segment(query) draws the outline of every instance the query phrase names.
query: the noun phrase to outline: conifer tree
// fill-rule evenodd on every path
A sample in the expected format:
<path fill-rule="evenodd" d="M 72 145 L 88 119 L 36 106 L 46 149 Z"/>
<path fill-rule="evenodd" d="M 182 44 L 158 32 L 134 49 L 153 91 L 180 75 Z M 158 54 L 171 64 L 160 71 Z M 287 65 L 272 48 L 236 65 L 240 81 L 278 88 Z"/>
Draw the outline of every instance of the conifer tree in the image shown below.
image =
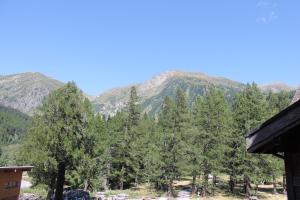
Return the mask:
<path fill-rule="evenodd" d="M 67 83 L 66 85 L 50 94 L 44 101 L 42 106 L 34 117 L 33 122 L 21 151 L 25 163 L 35 165 L 32 175 L 36 183 L 43 183 L 49 186 L 49 197 L 55 188 L 55 196 L 57 200 L 61 200 L 66 171 L 76 169 L 76 164 L 82 161 L 82 156 L 88 156 L 89 152 L 93 151 L 92 149 L 95 145 L 94 135 L 89 132 L 89 116 L 91 115 L 91 111 L 86 105 L 86 100 L 81 91 L 76 87 L 75 83 Z"/>
<path fill-rule="evenodd" d="M 168 193 L 169 196 L 175 196 L 173 186 L 174 180 L 178 179 L 181 176 L 185 161 L 183 156 L 185 155 L 186 149 L 185 147 L 187 139 L 187 130 L 189 119 L 189 112 L 185 93 L 181 90 L 177 89 L 176 95 L 175 102 L 169 97 L 165 97 L 159 117 L 159 127 L 161 142 L 160 152 L 161 158 L 161 181 L 163 185 L 167 185 Z"/>
<path fill-rule="evenodd" d="M 231 116 L 230 112 L 229 107 L 222 92 L 214 88 L 210 88 L 210 89 L 204 97 L 199 97 L 196 102 L 195 118 L 198 129 L 198 135 L 196 135 L 201 145 L 200 146 L 199 152 L 202 156 L 201 161 L 203 176 L 204 195 L 208 188 L 208 175 L 213 174 L 215 179 L 216 175 L 223 170 L 222 165 L 222 161 L 224 153 L 225 140 L 229 132 L 231 123 Z M 212 190 L 214 192 L 214 180 Z"/>
<path fill-rule="evenodd" d="M 277 195 L 277 186 L 276 181 L 277 177 L 283 174 L 285 174 L 282 159 L 280 159 L 270 155 L 264 155 L 265 160 L 264 161 L 264 174 L 272 178 L 273 186 L 273 193 Z M 284 109 L 289 105 L 291 101 L 291 97 L 289 92 L 284 92 L 274 93 L 270 92 L 267 97 L 267 101 L 268 105 L 267 107 L 268 111 L 268 117 L 271 117 Z M 285 181 L 284 179 L 283 182 Z"/>
<path fill-rule="evenodd" d="M 159 118 L 159 124 L 161 133 L 160 156 L 161 156 L 160 160 L 162 161 L 161 166 L 161 182 L 168 187 L 168 195 L 171 195 L 173 192 L 173 182 L 179 174 L 178 159 L 178 140 L 179 142 L 178 134 L 176 134 L 174 126 L 176 118 L 175 104 L 173 100 L 169 97 L 165 97 Z"/>
<path fill-rule="evenodd" d="M 233 107 L 234 129 L 232 132 L 232 138 L 236 138 L 232 144 L 232 154 L 234 154 L 234 158 L 232 161 L 232 166 L 234 171 L 232 175 L 242 174 L 244 181 L 244 191 L 246 196 L 249 196 L 251 194 L 250 187 L 251 181 L 255 183 L 256 182 L 260 181 L 261 177 L 263 177 L 261 167 L 264 159 L 262 156 L 249 154 L 246 151 L 245 143 L 245 139 L 246 134 L 250 132 L 254 128 L 261 124 L 267 117 L 267 105 L 265 97 L 256 84 L 247 84 L 246 89 L 240 94 L 236 98 Z"/>
<path fill-rule="evenodd" d="M 127 185 L 130 181 L 128 176 L 126 175 L 125 170 L 129 168 L 128 163 L 130 163 L 128 159 L 129 159 L 128 153 L 129 149 L 127 144 L 128 142 L 127 136 L 128 138 L 127 132 L 124 131 L 124 129 L 126 118 L 125 112 L 118 112 L 114 117 L 110 117 L 107 121 L 107 129 L 109 138 L 108 141 L 108 150 L 107 148 L 108 156 L 107 161 L 108 171 L 107 175 L 109 180 L 109 184 L 110 188 L 114 189 L 118 188 L 122 190 L 124 186 L 127 187 Z"/>
<path fill-rule="evenodd" d="M 140 123 L 141 109 L 139 103 L 139 98 L 135 87 L 131 87 L 129 98 L 126 108 L 115 116 L 108 120 L 109 128 L 108 127 L 110 137 L 115 137 L 110 139 L 109 146 L 112 165 L 111 172 L 111 183 L 113 187 L 117 186 L 122 190 L 129 187 L 133 183 L 137 184 L 141 170 L 141 156 L 142 158 L 140 140 L 142 136 L 138 129 L 139 123 Z"/>

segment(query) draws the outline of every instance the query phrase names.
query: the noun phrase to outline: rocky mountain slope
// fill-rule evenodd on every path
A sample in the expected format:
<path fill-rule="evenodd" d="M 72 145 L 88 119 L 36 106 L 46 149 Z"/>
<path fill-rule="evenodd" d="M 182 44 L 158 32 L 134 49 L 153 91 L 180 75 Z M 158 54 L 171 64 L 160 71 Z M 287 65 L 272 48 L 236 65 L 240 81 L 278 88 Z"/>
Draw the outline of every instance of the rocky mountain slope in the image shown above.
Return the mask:
<path fill-rule="evenodd" d="M 224 78 L 216 77 L 212 77 L 202 73 L 194 73 L 178 71 L 168 71 L 156 76 L 149 80 L 142 83 L 136 85 L 139 95 L 141 99 L 141 103 L 146 112 L 150 113 L 152 115 L 156 114 L 160 107 L 162 103 L 164 97 L 168 95 L 174 97 L 176 92 L 176 88 L 180 88 L 187 92 L 190 102 L 192 102 L 198 95 L 202 95 L 209 87 L 214 86 L 221 89 L 225 92 L 227 98 L 231 99 L 235 93 L 240 92 L 244 88 L 244 84 L 237 82 Z M 114 114 L 125 106 L 128 99 L 128 96 L 131 86 L 128 87 L 112 89 L 95 98 L 93 102 L 95 108 L 97 112 L 103 113 L 107 115 Z"/>
<path fill-rule="evenodd" d="M 58 81 L 39 73 L 24 73 L 20 74 L 17 74 L 5 76 L 0 76 L 0 105 L 10 107 L 16 109 L 25 113 L 32 114 L 33 110 L 40 105 L 44 97 L 48 95 L 52 91 L 62 86 L 64 83 Z"/>
<path fill-rule="evenodd" d="M 214 77 L 201 73 L 196 73 L 177 71 L 167 71 L 156 76 L 142 83 L 136 84 L 137 90 L 140 97 L 140 101 L 144 110 L 152 115 L 156 114 L 160 108 L 164 97 L 168 95 L 174 97 L 176 92 L 176 88 L 180 88 L 187 92 L 188 97 L 190 104 L 198 96 L 204 94 L 208 88 L 213 86 L 224 91 L 227 98 L 230 102 L 235 94 L 243 90 L 245 86 L 244 84 L 221 77 Z M 25 73 L 21 74 L 18 74 L 6 76 L 0 76 L 0 105 L 10 107 L 31 115 L 35 109 L 40 105 L 44 97 L 48 95 L 52 91 L 62 86 L 64 83 L 58 81 L 39 73 Z M 106 115 L 113 115 L 119 110 L 125 107 L 128 100 L 129 92 L 132 85 L 124 87 L 112 89 L 96 97 L 85 95 L 91 100 L 95 110 L 95 112 L 99 112 Z M 273 92 L 294 90 L 294 88 L 284 84 L 271 84 L 269 85 L 262 85 L 261 88 L 265 91 L 273 91 Z"/>
<path fill-rule="evenodd" d="M 266 84 L 258 86 L 261 87 L 259 88 L 266 92 L 270 92 L 269 91 L 277 93 L 278 92 L 284 91 L 288 91 L 288 92 L 296 90 L 296 87 L 291 86 L 284 83 L 279 82 L 275 82 L 275 83 Z"/>

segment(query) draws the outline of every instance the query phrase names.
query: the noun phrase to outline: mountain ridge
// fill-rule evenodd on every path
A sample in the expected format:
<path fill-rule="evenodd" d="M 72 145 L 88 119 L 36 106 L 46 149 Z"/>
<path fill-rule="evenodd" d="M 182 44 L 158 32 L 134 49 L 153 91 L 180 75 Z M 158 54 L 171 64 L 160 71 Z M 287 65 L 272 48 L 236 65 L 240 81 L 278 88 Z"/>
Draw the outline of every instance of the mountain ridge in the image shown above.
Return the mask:
<path fill-rule="evenodd" d="M 171 85 L 176 85 L 176 87 L 186 87 L 185 89 L 193 90 L 191 93 L 198 93 L 198 92 L 202 93 L 200 88 L 191 89 L 190 86 L 197 85 L 197 87 L 208 87 L 211 85 L 218 85 L 216 86 L 224 85 L 229 88 L 230 86 L 234 90 L 240 90 L 244 84 L 226 78 L 220 77 L 216 77 L 210 76 L 206 74 L 198 72 L 187 72 L 176 70 L 170 70 L 172 71 L 167 71 L 154 76 L 150 79 L 138 84 L 135 84 L 139 95 L 141 98 L 141 102 L 146 112 L 154 113 L 158 111 L 158 107 L 160 107 L 160 103 L 163 101 L 163 97 L 167 95 L 174 96 L 174 95 L 170 90 L 177 90 Z M 114 114 L 119 110 L 126 106 L 127 101 L 129 92 L 132 85 L 128 86 L 119 88 L 114 88 L 103 93 L 95 98 L 93 103 L 95 107 L 97 112 L 105 113 L 105 115 Z M 152 104 L 156 104 L 154 108 Z M 193 96 L 197 96 L 194 94 L 190 95 Z M 173 88 L 168 90 L 167 88 Z"/>
<path fill-rule="evenodd" d="M 7 106 L 28 114 L 32 114 L 33 110 L 40 105 L 44 97 L 48 95 L 52 91 L 60 87 L 64 84 L 59 81 L 40 73 L 36 72 L 29 72 L 25 73 L 15 74 L 3 76 L 0 77 L 0 105 Z"/>
<path fill-rule="evenodd" d="M 191 101 L 199 95 L 203 95 L 209 87 L 216 87 L 224 91 L 227 99 L 231 99 L 235 93 L 242 91 L 246 84 L 223 77 L 212 76 L 199 72 L 187 72 L 179 70 L 169 70 L 154 76 L 148 80 L 140 83 L 128 85 L 123 87 L 113 88 L 104 92 L 99 95 L 95 96 L 85 94 L 85 96 L 89 98 L 94 106 L 95 112 L 99 112 L 105 115 L 113 115 L 121 109 L 125 107 L 128 99 L 130 88 L 135 85 L 139 94 L 144 111 L 151 113 L 155 115 L 158 111 L 164 96 L 168 95 L 174 97 L 176 89 L 178 87 L 186 91 L 190 101 Z M 24 73 L 7 75 L 0 75 L 0 105 L 11 107 L 27 114 L 33 114 L 34 110 L 40 105 L 45 96 L 46 96 L 52 91 L 64 85 L 64 83 L 38 72 L 28 72 Z M 265 92 L 271 91 L 275 92 L 295 90 L 295 87 L 282 83 L 272 83 L 258 86 Z"/>

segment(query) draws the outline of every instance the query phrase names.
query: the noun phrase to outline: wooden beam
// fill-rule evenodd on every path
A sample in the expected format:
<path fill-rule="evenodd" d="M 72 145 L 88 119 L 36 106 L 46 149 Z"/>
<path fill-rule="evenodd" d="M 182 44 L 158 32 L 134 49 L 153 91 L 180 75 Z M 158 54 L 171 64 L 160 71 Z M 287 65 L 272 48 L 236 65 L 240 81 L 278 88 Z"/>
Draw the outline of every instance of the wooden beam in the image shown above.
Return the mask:
<path fill-rule="evenodd" d="M 271 141 L 278 138 L 278 137 L 283 135 L 292 129 L 298 126 L 300 126 L 300 102 L 297 102 L 272 118 L 267 121 L 254 131 L 246 137 L 247 147 L 248 152 L 253 153 L 273 153 L 271 152 L 261 152 L 259 149 L 268 144 L 272 145 Z"/>
<path fill-rule="evenodd" d="M 294 192 L 293 177 L 293 155 L 291 153 L 287 152 L 286 152 L 284 156 L 285 166 L 286 176 L 287 186 L 288 200 L 296 200 L 295 191 Z"/>

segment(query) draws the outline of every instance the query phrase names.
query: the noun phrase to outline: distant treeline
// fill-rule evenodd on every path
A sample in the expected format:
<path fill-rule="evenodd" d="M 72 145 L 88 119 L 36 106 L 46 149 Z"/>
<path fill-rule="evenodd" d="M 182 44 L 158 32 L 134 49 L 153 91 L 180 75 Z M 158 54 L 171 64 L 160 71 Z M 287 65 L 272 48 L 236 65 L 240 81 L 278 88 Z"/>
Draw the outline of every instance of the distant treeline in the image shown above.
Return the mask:
<path fill-rule="evenodd" d="M 185 92 L 178 88 L 174 99 L 166 96 L 157 117 L 153 118 L 142 112 L 139 95 L 135 87 L 131 87 L 130 97 L 125 109 L 110 118 L 93 114 L 91 103 L 83 95 L 74 83 L 68 83 L 63 87 L 51 93 L 45 100 L 42 106 L 33 118 L 32 124 L 22 145 L 18 158 L 19 164 L 30 164 L 36 166 L 31 174 L 35 184 L 43 184 L 47 186 L 50 196 L 55 192 L 57 196 L 61 195 L 64 183 L 74 188 L 82 188 L 86 190 L 96 191 L 108 189 L 124 189 L 134 187 L 142 183 L 150 183 L 154 189 L 168 191 L 168 195 L 174 195 L 174 181 L 186 176 L 192 177 L 194 192 L 197 186 L 201 186 L 203 195 L 214 193 L 219 174 L 227 174 L 230 178 L 228 184 L 230 191 L 234 192 L 235 183 L 243 183 L 245 194 L 250 195 L 250 183 L 257 184 L 267 180 L 276 183 L 276 179 L 283 174 L 283 165 L 281 161 L 274 157 L 266 155 L 251 155 L 246 153 L 245 140 L 245 135 L 268 118 L 288 106 L 292 95 L 286 92 L 263 94 L 256 84 L 248 84 L 243 92 L 234 96 L 234 102 L 229 104 L 222 91 L 212 87 L 206 91 L 204 95 L 197 97 L 190 107 Z"/>

